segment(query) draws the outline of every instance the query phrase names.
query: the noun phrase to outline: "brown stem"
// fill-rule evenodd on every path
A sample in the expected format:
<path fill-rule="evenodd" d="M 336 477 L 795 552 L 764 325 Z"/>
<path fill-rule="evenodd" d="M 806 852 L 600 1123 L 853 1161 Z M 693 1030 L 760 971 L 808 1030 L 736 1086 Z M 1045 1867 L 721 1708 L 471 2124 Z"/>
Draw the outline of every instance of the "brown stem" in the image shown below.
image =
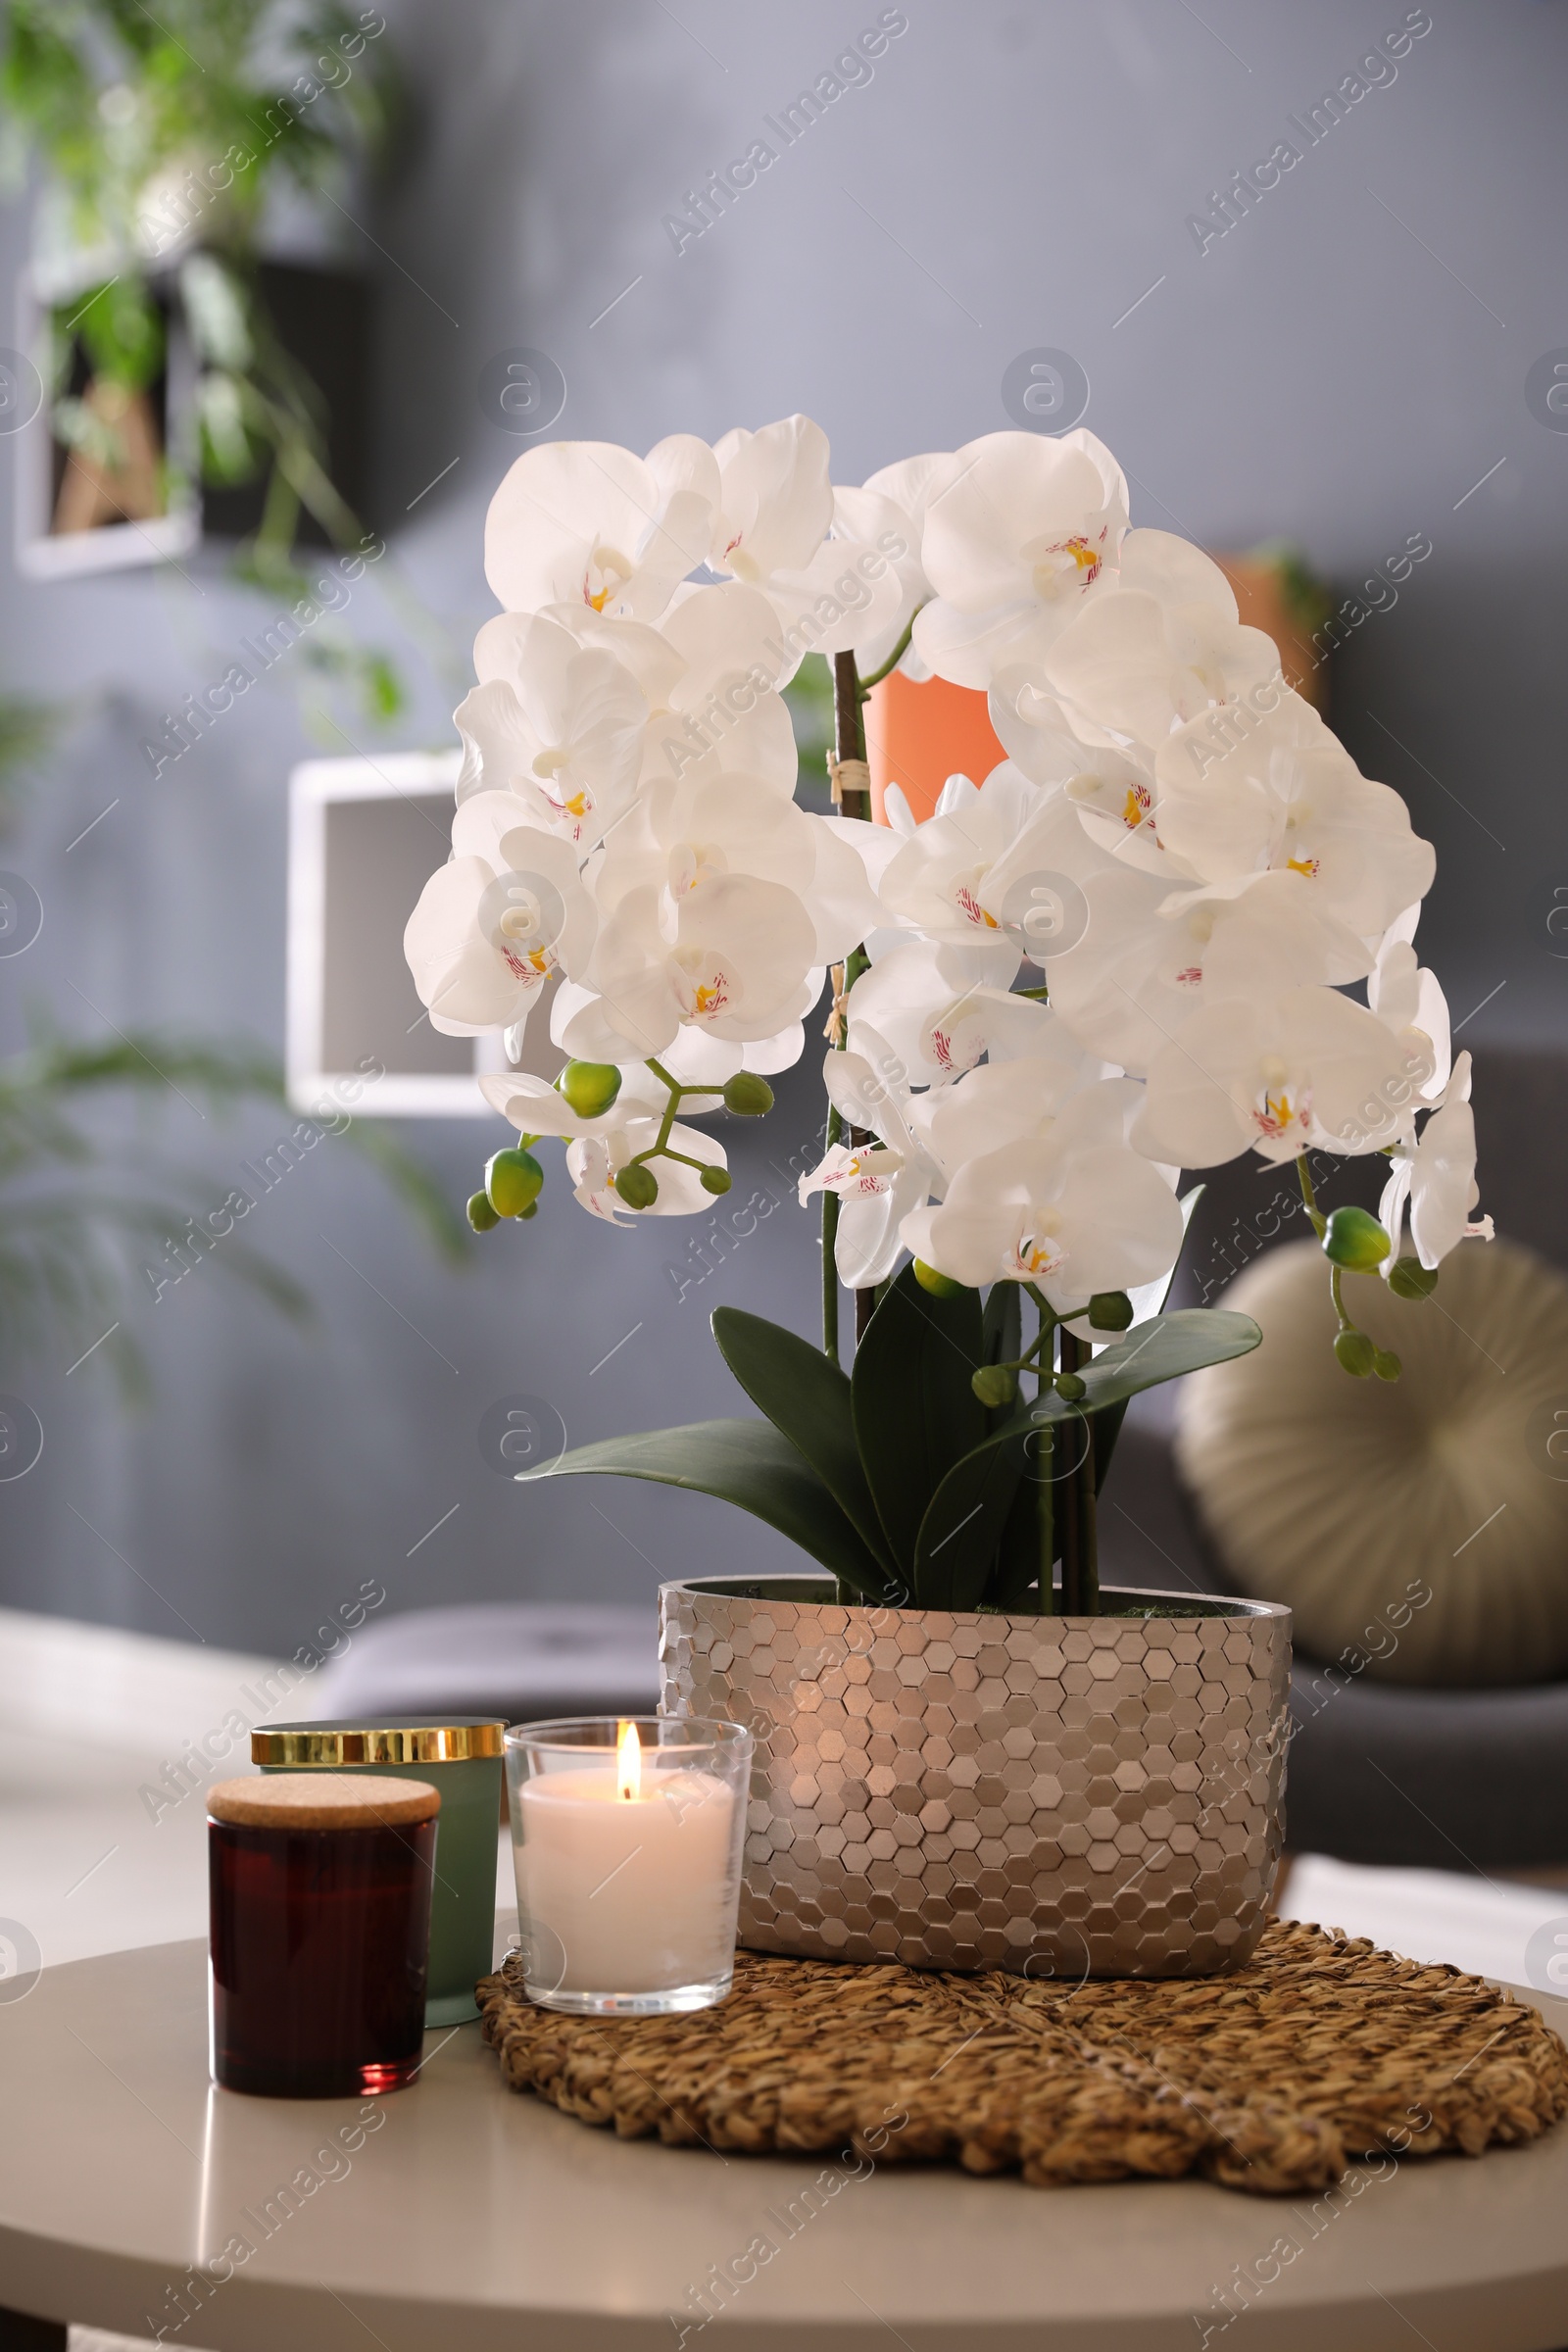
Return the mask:
<path fill-rule="evenodd" d="M 863 761 L 866 757 L 860 686 L 853 650 L 834 656 L 835 710 L 835 759 L 840 763 L 851 760 Z M 870 820 L 871 812 L 868 792 L 845 791 L 841 809 L 845 817 Z"/>

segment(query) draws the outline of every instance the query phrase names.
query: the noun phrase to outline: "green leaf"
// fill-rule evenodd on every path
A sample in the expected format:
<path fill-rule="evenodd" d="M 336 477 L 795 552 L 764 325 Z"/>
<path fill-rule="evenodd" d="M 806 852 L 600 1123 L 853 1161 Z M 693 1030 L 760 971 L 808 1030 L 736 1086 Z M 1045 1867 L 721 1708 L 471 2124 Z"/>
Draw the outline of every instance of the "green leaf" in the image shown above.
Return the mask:
<path fill-rule="evenodd" d="M 985 1595 L 1022 1473 L 1024 1438 L 1016 1435 L 1009 1444 L 985 1446 L 958 1462 L 941 1482 L 922 1519 L 915 1555 L 914 1597 L 917 1606 L 971 1611 Z"/>
<path fill-rule="evenodd" d="M 983 1356 L 982 1315 L 978 1294 L 969 1290 L 945 1299 L 931 1297 L 906 1266 L 883 1297 L 857 1350 L 851 1379 L 856 1441 L 892 1556 L 905 1581 L 912 1584 L 921 1527 L 928 1507 L 946 1473 L 977 1446 L 986 1433 L 987 1417 L 969 1383 Z"/>
<path fill-rule="evenodd" d="M 707 1494 L 734 1504 L 778 1530 L 858 1592 L 875 1601 L 884 1597 L 885 1579 L 880 1566 L 837 1502 L 792 1443 L 768 1422 L 731 1419 L 614 1438 L 573 1449 L 551 1466 L 527 1474 L 518 1483 L 565 1475 L 608 1474 L 631 1477 Z"/>
<path fill-rule="evenodd" d="M 982 1450 L 1004 1444 L 1043 1424 L 1118 1409 L 1133 1395 L 1209 1364 L 1232 1359 L 1258 1347 L 1262 1334 L 1250 1318 L 1231 1310 L 1197 1308 L 1155 1317 L 1138 1326 L 1080 1369 L 1086 1393 L 1081 1402 L 1068 1403 L 1050 1388 L 981 1441 Z"/>
<path fill-rule="evenodd" d="M 1021 1287 L 1013 1281 L 997 1281 L 992 1287 L 985 1305 L 983 1320 L 984 1361 L 988 1364 L 1016 1362 L 1021 1353 Z M 1003 1425 L 1011 1415 L 1011 1405 L 991 1408 L 988 1414 L 988 1432 Z"/>
<path fill-rule="evenodd" d="M 1126 1398 L 1119 1403 L 1108 1406 L 1099 1412 L 1092 1424 L 1095 1453 L 1097 1494 L 1102 1490 L 1126 1410 Z M 1163 1314 L 1180 1263 L 1196 1211 L 1207 1188 L 1200 1183 L 1183 1196 L 1179 1203 L 1183 1218 L 1183 1242 L 1167 1278 L 1155 1296 L 1151 1297 L 1147 1291 L 1140 1296 L 1148 1311 L 1144 1319 Z M 1135 1295 L 1135 1306 L 1141 1301 Z"/>
<path fill-rule="evenodd" d="M 729 1369 L 748 1396 L 807 1460 L 888 1573 L 893 1566 L 856 1443 L 850 1378 L 815 1348 L 794 1332 L 744 1310 L 720 1305 L 711 1316 L 712 1333 Z"/>

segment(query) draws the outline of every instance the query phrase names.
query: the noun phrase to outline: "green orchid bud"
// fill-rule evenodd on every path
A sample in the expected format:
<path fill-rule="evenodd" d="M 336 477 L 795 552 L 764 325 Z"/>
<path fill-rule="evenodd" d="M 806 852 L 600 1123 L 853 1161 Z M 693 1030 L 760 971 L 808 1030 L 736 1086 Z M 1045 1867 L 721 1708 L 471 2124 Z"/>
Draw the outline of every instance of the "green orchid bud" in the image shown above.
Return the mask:
<path fill-rule="evenodd" d="M 1359 1272 L 1373 1272 L 1389 1254 L 1393 1245 L 1386 1229 L 1365 1210 L 1354 1206 L 1341 1206 L 1330 1212 L 1322 1239 L 1322 1250 L 1332 1262 L 1345 1269 Z"/>
<path fill-rule="evenodd" d="M 535 1200 L 543 1185 L 543 1170 L 530 1153 L 518 1147 L 496 1152 L 486 1165 L 485 1190 L 492 1207 L 501 1218 L 521 1216 Z"/>
<path fill-rule="evenodd" d="M 1410 1302 L 1424 1300 L 1436 1291 L 1439 1279 L 1439 1269 L 1425 1267 L 1416 1256 L 1404 1255 L 1396 1260 L 1388 1277 L 1390 1292 Z"/>
<path fill-rule="evenodd" d="M 979 1367 L 971 1376 L 972 1391 L 982 1404 L 994 1408 L 1012 1403 L 1017 1394 L 1016 1376 L 1011 1369 L 997 1364 Z"/>
<path fill-rule="evenodd" d="M 526 1221 L 536 1216 L 538 1212 L 538 1202 L 536 1199 L 518 1213 L 519 1221 Z"/>
<path fill-rule="evenodd" d="M 1374 1344 L 1366 1334 L 1356 1330 L 1347 1329 L 1340 1332 L 1334 1341 L 1334 1351 L 1342 1368 L 1353 1377 L 1362 1378 L 1370 1376 L 1374 1371 L 1377 1353 Z"/>
<path fill-rule="evenodd" d="M 708 1166 L 702 1170 L 699 1180 L 703 1190 L 712 1196 L 722 1196 L 731 1189 L 732 1179 L 725 1169 L 715 1166 Z"/>
<path fill-rule="evenodd" d="M 658 1200 L 659 1186 L 653 1172 L 643 1163 L 634 1161 L 621 1169 L 613 1179 L 613 1188 L 621 1200 L 632 1209 L 647 1209 Z"/>
<path fill-rule="evenodd" d="M 1386 1382 L 1392 1382 L 1399 1379 L 1402 1369 L 1402 1362 L 1398 1355 L 1391 1351 L 1377 1349 L 1374 1358 L 1373 1369 L 1377 1378 Z"/>
<path fill-rule="evenodd" d="M 583 1118 L 599 1117 L 610 1109 L 618 1098 L 622 1081 L 621 1072 L 615 1065 L 582 1060 L 570 1060 L 558 1075 L 554 1083 L 571 1109 Z"/>
<path fill-rule="evenodd" d="M 1069 1371 L 1056 1374 L 1054 1384 L 1056 1392 L 1065 1401 L 1076 1402 L 1086 1395 L 1086 1383 L 1076 1374 Z"/>
<path fill-rule="evenodd" d="M 937 1268 L 915 1257 L 912 1269 L 917 1283 L 931 1296 L 939 1298 L 956 1297 L 966 1287 L 940 1272 Z"/>
<path fill-rule="evenodd" d="M 1123 1291 L 1097 1294 L 1090 1299 L 1087 1319 L 1095 1330 L 1120 1333 L 1127 1330 L 1133 1322 L 1134 1312 L 1131 1300 Z"/>
<path fill-rule="evenodd" d="M 472 1230 L 477 1234 L 493 1230 L 501 1220 L 484 1191 L 479 1191 L 470 1196 L 466 1204 L 467 1220 Z"/>
<path fill-rule="evenodd" d="M 774 1093 L 764 1079 L 754 1073 L 743 1071 L 731 1077 L 724 1086 L 722 1097 L 725 1107 L 733 1113 L 750 1116 L 762 1116 L 774 1106 Z"/>

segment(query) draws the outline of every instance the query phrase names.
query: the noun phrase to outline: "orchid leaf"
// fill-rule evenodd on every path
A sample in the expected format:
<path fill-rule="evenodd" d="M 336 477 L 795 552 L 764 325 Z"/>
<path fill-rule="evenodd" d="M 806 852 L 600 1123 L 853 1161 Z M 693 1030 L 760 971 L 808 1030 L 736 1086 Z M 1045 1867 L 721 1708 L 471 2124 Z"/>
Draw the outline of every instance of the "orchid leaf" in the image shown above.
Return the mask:
<path fill-rule="evenodd" d="M 710 1494 L 739 1507 L 776 1529 L 858 1592 L 874 1601 L 884 1597 L 886 1580 L 878 1562 L 836 1500 L 791 1441 L 767 1421 L 726 1419 L 609 1439 L 573 1449 L 549 1466 L 520 1475 L 519 1484 L 565 1475 L 608 1474 L 641 1479 Z"/>
<path fill-rule="evenodd" d="M 888 1573 L 893 1565 L 855 1438 L 851 1379 L 797 1333 L 742 1309 L 722 1305 L 712 1313 L 711 1326 L 726 1365 L 752 1401 L 803 1455 Z"/>
<path fill-rule="evenodd" d="M 1207 1188 L 1200 1183 L 1182 1196 L 1179 1202 L 1183 1219 L 1183 1243 L 1164 1282 L 1144 1287 L 1133 1295 L 1134 1305 L 1146 1308 L 1145 1320 L 1163 1313 L 1180 1265 L 1193 1218 Z M 1100 1410 L 1093 1421 L 1097 1494 L 1102 1490 L 1129 1399 L 1124 1398 Z"/>
<path fill-rule="evenodd" d="M 856 1440 L 890 1551 L 906 1582 L 912 1582 L 922 1523 L 929 1503 L 949 1470 L 978 1445 L 986 1433 L 987 1415 L 972 1390 L 971 1377 L 983 1360 L 982 1314 L 978 1293 L 967 1289 L 943 1298 L 926 1293 L 906 1266 L 884 1295 L 857 1349 L 851 1381 Z"/>
<path fill-rule="evenodd" d="M 984 1598 L 1022 1474 L 1027 1438 L 1015 1435 L 1011 1444 L 984 1446 L 963 1458 L 943 1478 L 922 1519 L 917 1541 L 914 1568 L 914 1599 L 917 1606 L 968 1611 Z"/>

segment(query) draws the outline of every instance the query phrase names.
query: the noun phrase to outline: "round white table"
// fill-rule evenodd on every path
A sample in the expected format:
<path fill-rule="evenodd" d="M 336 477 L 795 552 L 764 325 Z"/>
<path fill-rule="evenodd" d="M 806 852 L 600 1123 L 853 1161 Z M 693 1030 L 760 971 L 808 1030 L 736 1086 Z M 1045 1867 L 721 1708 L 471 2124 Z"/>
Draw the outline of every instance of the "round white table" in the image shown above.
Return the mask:
<path fill-rule="evenodd" d="M 1568 2342 L 1568 2125 L 1528 2148 L 1362 2169 L 1316 2202 L 1248 2197 L 1196 2180 L 1039 2190 L 953 2171 L 737 2157 L 616 2140 L 505 2089 L 476 2026 L 429 2035 L 419 2082 L 379 2102 L 261 2100 L 212 2089 L 207 2075 L 205 1946 L 194 1940 L 55 1967 L 0 2014 L 0 2306 L 221 2352 L 687 2352 L 703 2338 L 752 2352 L 1554 2352 Z M 1568 2002 L 1541 2000 L 1561 2031 Z M 744 2280 L 715 2295 L 715 2270 Z"/>

